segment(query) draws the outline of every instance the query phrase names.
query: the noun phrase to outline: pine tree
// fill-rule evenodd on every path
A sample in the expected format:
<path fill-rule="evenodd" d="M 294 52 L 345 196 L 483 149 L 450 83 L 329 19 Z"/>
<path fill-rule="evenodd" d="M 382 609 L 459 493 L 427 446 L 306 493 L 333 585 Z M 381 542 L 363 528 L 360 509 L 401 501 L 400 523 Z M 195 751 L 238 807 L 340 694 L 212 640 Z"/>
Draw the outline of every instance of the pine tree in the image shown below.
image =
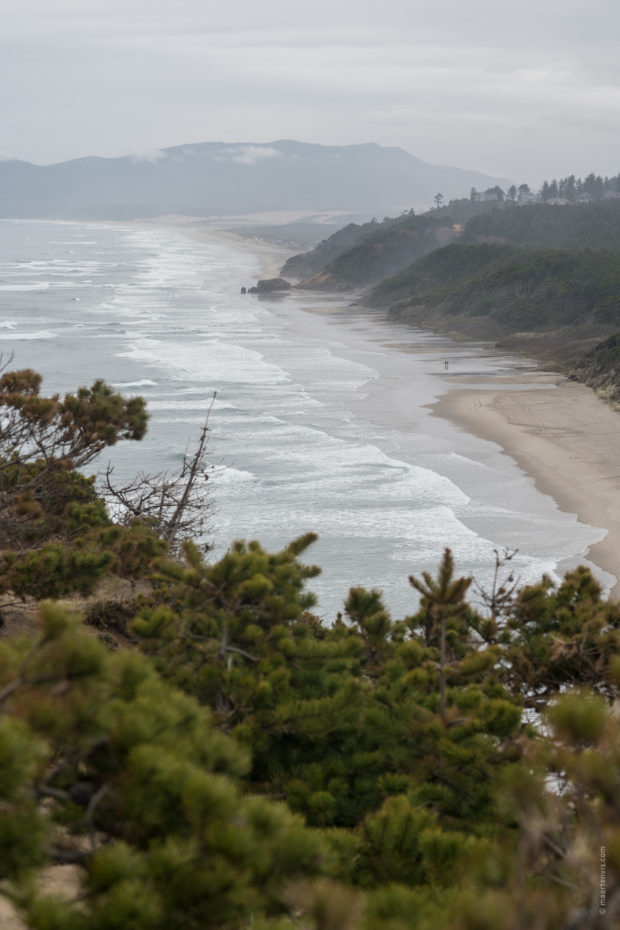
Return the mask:
<path fill-rule="evenodd" d="M 0 652 L 0 867 L 0 888 L 22 909 L 32 930 L 133 927 L 161 930 L 165 927 L 204 928 L 240 925 L 250 914 L 267 915 L 283 910 L 278 898 L 282 887 L 297 876 L 318 874 L 328 866 L 327 847 L 281 804 L 241 795 L 238 779 L 249 766 L 247 751 L 214 727 L 210 713 L 190 698 L 162 683 L 146 658 L 125 650 L 111 654 L 58 607 L 42 608 L 42 631 L 36 640 L 3 647 Z M 74 899 L 55 900 L 38 890 L 28 877 L 42 865 L 71 862 L 79 871 Z"/>
<path fill-rule="evenodd" d="M 457 631 L 460 627 L 459 620 L 469 608 L 464 599 L 465 594 L 471 583 L 471 579 L 462 578 L 453 580 L 454 564 L 450 549 L 446 549 L 441 564 L 436 582 L 428 572 L 423 572 L 423 582 L 413 576 L 409 578 L 411 584 L 422 596 L 421 604 L 426 616 L 424 624 L 426 644 L 431 646 L 438 638 L 439 644 L 440 708 L 440 716 L 445 723 L 446 715 L 446 668 L 448 660 L 447 643 L 447 628 L 450 620 Z"/>
<path fill-rule="evenodd" d="M 613 660 L 620 650 L 620 605 L 614 601 L 603 601 L 599 584 L 586 567 L 580 567 L 568 574 L 557 588 L 547 576 L 537 584 L 523 588 L 518 595 L 506 621 L 509 636 L 504 675 L 512 691 L 522 695 L 528 707 L 536 709 L 546 706 L 553 696 L 567 687 L 588 687 L 605 696 L 610 703 L 616 700 L 618 693 L 616 678 L 613 672 Z"/>

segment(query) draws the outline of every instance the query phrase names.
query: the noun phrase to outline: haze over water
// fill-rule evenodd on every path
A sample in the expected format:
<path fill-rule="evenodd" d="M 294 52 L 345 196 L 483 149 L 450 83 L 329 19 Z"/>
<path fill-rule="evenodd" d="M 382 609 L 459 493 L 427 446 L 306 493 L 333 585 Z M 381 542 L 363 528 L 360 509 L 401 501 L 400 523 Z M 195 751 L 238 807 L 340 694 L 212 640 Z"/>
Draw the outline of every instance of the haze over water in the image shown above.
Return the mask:
<path fill-rule="evenodd" d="M 396 616 L 412 610 L 415 603 L 407 575 L 435 568 L 446 544 L 454 550 L 458 570 L 488 582 L 492 569 L 492 548 L 519 548 L 514 565 L 524 583 L 576 563 L 604 533 L 565 514 L 491 444 L 477 440 L 429 414 L 426 405 L 459 379 L 498 378 L 524 363 L 382 321 L 374 314 L 346 308 L 346 301 L 300 295 L 265 302 L 239 293 L 241 285 L 253 284 L 260 271 L 255 257 L 230 245 L 192 240 L 171 229 L 71 223 L 1 221 L 0 226 L 0 350 L 15 353 L 12 368 L 32 367 L 44 375 L 44 391 L 71 391 L 100 377 L 129 395 L 139 393 L 147 399 L 151 417 L 148 436 L 142 443 L 121 443 L 109 454 L 119 477 L 174 468 L 197 437 L 215 390 L 210 441 L 213 557 L 222 554 L 234 538 L 256 538 L 271 550 L 310 530 L 321 537 L 304 559 L 321 565 L 324 574 L 310 583 L 320 598 L 319 613 L 332 619 L 352 584 L 380 587 Z"/>

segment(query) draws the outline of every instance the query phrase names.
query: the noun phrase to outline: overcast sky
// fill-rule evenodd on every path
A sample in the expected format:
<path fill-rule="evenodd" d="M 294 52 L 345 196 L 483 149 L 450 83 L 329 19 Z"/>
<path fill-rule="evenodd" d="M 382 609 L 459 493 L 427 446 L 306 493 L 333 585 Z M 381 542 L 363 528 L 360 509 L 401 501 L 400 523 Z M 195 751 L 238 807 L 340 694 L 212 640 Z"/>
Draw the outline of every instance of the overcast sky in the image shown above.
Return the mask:
<path fill-rule="evenodd" d="M 399 146 L 427 162 L 475 169 L 533 184 L 557 174 L 620 173 L 620 0 L 521 0 L 508 6 L 500 0 L 183 0 L 0 0 L 0 99 L 2 108 L 0 154 L 42 164 L 85 155 L 148 154 L 166 146 L 203 141 L 267 142 L 285 138 L 328 144 L 368 142 Z"/>

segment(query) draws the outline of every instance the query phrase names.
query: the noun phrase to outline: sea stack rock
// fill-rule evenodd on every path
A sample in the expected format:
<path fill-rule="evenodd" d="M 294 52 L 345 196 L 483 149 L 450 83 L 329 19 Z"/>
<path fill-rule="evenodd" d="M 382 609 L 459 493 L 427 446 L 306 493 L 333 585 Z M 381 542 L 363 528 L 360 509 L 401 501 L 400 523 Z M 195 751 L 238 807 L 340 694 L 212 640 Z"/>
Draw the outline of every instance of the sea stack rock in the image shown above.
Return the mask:
<path fill-rule="evenodd" d="M 259 280 L 257 284 L 257 293 L 262 293 L 262 294 L 288 290 L 291 288 L 291 284 L 283 278 L 275 278 L 269 279 Z"/>

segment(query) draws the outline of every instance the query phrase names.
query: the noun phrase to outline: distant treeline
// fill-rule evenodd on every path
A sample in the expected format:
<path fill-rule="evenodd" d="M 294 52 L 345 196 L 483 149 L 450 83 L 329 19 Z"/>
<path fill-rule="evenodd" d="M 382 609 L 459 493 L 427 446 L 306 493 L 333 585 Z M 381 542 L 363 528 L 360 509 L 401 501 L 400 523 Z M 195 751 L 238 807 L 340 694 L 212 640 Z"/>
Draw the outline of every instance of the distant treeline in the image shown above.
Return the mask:
<path fill-rule="evenodd" d="M 610 197 L 620 197 L 620 175 L 605 177 L 591 173 L 585 179 L 578 178 L 572 175 L 563 178 L 544 181 L 537 192 L 533 192 L 528 184 L 523 183 L 518 186 L 513 184 L 505 191 L 497 185 L 481 192 L 472 187 L 470 193 L 470 201 L 475 201 L 502 203 L 546 202 L 559 200 L 571 203 L 597 201 Z M 434 199 L 436 208 L 442 207 L 445 203 L 442 194 L 438 193 Z"/>
<path fill-rule="evenodd" d="M 573 175 L 558 180 L 554 179 L 549 182 L 545 180 L 540 189 L 539 194 L 542 200 L 547 201 L 557 198 L 566 200 L 574 203 L 584 196 L 588 199 L 597 201 L 605 198 L 606 194 L 620 194 L 620 174 L 612 177 L 602 177 L 591 172 L 585 179 L 577 178 Z"/>

